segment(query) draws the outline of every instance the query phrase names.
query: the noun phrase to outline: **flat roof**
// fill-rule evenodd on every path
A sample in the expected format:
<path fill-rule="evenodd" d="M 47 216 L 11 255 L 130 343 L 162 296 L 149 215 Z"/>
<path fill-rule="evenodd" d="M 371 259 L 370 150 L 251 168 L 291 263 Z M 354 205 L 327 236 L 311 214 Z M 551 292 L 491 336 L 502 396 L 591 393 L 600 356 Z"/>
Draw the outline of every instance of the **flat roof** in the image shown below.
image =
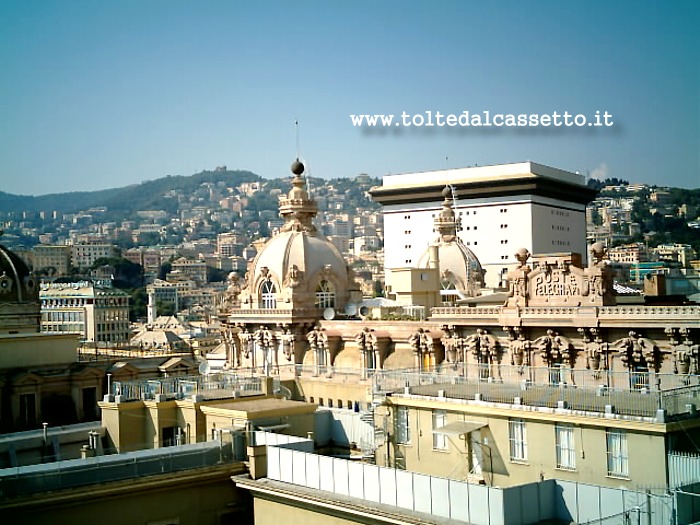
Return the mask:
<path fill-rule="evenodd" d="M 531 162 L 518 163 L 489 166 L 460 168 L 383 176 L 382 186 L 370 188 L 370 193 L 373 199 L 383 205 L 434 202 L 439 202 L 443 200 L 442 192 L 446 185 L 452 185 L 457 199 L 465 199 L 533 195 L 561 200 L 567 202 L 586 204 L 596 197 L 597 191 L 586 186 L 585 179 L 582 175 Z"/>
<path fill-rule="evenodd" d="M 529 161 L 524 162 L 494 165 L 456 168 L 441 170 L 385 175 L 382 180 L 382 187 L 392 187 L 425 186 L 427 182 L 426 177 L 432 182 L 443 184 L 461 182 L 479 182 L 504 179 L 505 178 L 542 177 L 560 180 L 572 184 L 585 185 L 585 179 L 583 175 L 578 174 Z"/>
<path fill-rule="evenodd" d="M 201 407 L 203 413 L 215 415 L 226 415 L 234 413 L 245 413 L 246 419 L 252 419 L 274 415 L 309 413 L 315 412 L 317 408 L 316 404 L 299 401 L 294 401 L 283 398 L 267 397 L 257 397 L 253 399 L 232 400 L 222 403 L 211 404 L 203 403 Z"/>

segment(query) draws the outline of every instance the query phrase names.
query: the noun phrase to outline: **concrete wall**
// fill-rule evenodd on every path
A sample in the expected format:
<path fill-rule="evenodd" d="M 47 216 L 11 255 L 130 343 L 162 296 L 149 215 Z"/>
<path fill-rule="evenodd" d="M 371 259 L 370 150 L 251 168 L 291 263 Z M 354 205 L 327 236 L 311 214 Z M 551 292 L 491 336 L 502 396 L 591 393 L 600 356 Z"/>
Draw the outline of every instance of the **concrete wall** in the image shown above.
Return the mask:
<path fill-rule="evenodd" d="M 78 334 L 72 334 L 57 335 L 35 333 L 37 334 L 15 334 L 9 337 L 0 337 L 0 369 L 13 368 L 24 368 L 72 363 L 77 361 L 78 351 Z"/>

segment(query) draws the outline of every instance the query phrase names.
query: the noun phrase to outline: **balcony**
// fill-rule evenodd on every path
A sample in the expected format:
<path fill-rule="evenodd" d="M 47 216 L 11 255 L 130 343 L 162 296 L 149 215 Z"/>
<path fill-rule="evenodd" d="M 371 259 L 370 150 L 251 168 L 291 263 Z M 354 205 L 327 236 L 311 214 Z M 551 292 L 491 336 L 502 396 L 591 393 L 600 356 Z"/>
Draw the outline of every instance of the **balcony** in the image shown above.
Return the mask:
<path fill-rule="evenodd" d="M 461 367 L 447 372 L 378 371 L 372 376 L 374 396 L 398 395 L 415 396 L 505 405 L 516 408 L 532 407 L 541 409 L 566 410 L 590 417 L 629 419 L 663 423 L 678 419 L 697 417 L 696 408 L 700 402 L 700 377 L 671 374 L 637 373 L 617 373 L 607 372 L 595 375 L 591 371 L 560 368 L 507 366 L 490 367 L 477 365 Z"/>

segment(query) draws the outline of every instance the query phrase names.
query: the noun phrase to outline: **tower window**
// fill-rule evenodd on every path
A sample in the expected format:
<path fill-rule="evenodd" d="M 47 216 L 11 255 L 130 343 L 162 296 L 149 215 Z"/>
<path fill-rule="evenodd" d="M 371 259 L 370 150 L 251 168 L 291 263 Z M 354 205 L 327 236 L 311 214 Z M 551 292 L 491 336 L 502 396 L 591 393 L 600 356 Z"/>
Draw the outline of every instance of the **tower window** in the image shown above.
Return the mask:
<path fill-rule="evenodd" d="M 276 287 L 272 281 L 267 280 L 262 283 L 261 288 L 261 299 L 260 303 L 262 308 L 266 308 L 272 309 L 276 308 Z"/>
<path fill-rule="evenodd" d="M 322 308 L 335 307 L 335 291 L 333 286 L 330 282 L 326 280 L 322 280 L 319 284 L 316 289 L 315 300 L 315 306 L 318 308 Z"/>

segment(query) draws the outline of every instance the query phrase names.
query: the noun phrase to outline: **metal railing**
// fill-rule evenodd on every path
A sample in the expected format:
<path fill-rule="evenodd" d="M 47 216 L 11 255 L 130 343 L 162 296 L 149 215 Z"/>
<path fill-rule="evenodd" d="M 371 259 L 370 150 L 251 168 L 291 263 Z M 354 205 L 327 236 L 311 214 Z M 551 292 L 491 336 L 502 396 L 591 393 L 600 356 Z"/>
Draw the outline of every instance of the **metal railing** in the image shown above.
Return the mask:
<path fill-rule="evenodd" d="M 592 372 L 559 368 L 500 366 L 497 371 L 491 367 L 477 365 L 449 371 L 376 371 L 372 377 L 372 388 L 374 396 L 395 393 L 482 401 L 512 405 L 534 406 L 587 412 L 605 417 L 614 414 L 631 417 L 650 418 L 666 417 L 694 415 L 700 396 L 700 385 L 697 376 L 681 377 L 673 374 L 637 373 L 633 374 L 607 372 L 603 375 L 594 376 Z M 690 385 L 676 386 L 690 380 Z M 662 385 L 675 385 L 664 389 Z"/>
<path fill-rule="evenodd" d="M 60 490 L 95 484 L 175 472 L 233 462 L 235 457 L 232 445 L 216 441 L 146 450 L 80 459 L 68 460 L 29 466 L 0 469 L 0 500 L 31 495 L 49 491 Z"/>
<path fill-rule="evenodd" d="M 205 375 L 173 377 L 112 383 L 111 395 L 115 396 L 116 401 L 126 401 L 164 399 L 183 399 L 198 395 L 203 399 L 220 399 L 234 396 L 243 392 L 256 392 L 263 393 L 262 376 L 241 376 L 235 373 L 223 372 Z"/>

